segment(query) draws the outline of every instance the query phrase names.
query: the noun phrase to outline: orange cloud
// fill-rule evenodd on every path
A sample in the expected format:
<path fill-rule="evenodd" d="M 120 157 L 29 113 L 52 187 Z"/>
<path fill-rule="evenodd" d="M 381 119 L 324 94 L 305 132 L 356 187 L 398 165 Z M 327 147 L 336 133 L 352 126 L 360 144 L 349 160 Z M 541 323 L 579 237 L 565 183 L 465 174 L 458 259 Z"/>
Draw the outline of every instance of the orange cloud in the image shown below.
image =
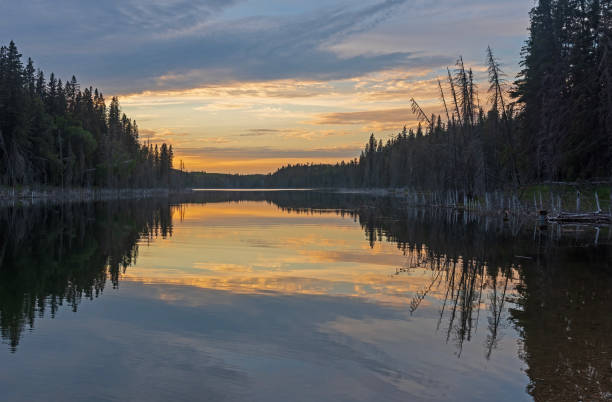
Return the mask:
<path fill-rule="evenodd" d="M 366 111 L 348 112 L 332 113 L 320 115 L 314 122 L 315 124 L 324 125 L 335 125 L 358 124 L 362 124 L 374 122 L 387 122 L 398 123 L 398 125 L 410 119 L 410 117 L 414 115 L 410 108 L 399 108 L 395 109 L 390 109 Z"/>

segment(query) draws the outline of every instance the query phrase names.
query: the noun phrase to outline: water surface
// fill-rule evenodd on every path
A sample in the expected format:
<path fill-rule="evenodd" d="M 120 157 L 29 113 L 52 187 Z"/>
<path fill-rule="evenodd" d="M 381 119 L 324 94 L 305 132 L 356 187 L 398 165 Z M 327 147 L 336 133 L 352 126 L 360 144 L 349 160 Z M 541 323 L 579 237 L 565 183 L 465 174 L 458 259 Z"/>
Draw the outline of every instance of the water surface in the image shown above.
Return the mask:
<path fill-rule="evenodd" d="M 612 282 L 610 234 L 606 228 L 538 227 L 531 222 L 504 221 L 495 217 L 472 217 L 448 211 L 409 210 L 397 199 L 351 194 L 340 195 L 315 192 L 202 192 L 173 199 L 5 208 L 1 210 L 0 325 L 2 336 L 0 386 L 7 400 L 100 400 L 399 401 L 472 400 L 476 401 L 567 400 L 612 400 Z"/>

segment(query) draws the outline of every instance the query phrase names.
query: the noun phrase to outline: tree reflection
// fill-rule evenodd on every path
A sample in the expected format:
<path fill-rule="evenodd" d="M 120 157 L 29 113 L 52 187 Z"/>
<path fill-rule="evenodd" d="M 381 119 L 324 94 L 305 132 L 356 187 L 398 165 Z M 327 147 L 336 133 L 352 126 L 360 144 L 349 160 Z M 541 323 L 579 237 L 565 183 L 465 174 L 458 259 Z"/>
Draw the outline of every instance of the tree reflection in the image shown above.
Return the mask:
<path fill-rule="evenodd" d="M 612 273 L 610 267 L 610 248 L 601 246 L 569 247 L 542 254 L 537 260 L 524 264 L 520 274 L 518 308 L 511 310 L 512 319 L 523 340 L 521 356 L 528 366 L 526 371 L 530 379 L 528 391 L 536 400 L 558 400 L 561 394 L 563 400 L 608 400 L 612 398 Z"/>
<path fill-rule="evenodd" d="M 483 357 L 493 359 L 507 326 L 514 326 L 520 335 L 520 357 L 524 360 L 530 381 L 528 392 L 537 400 L 586 400 L 603 400 L 612 398 L 612 278 L 610 232 L 608 228 L 533 227 L 533 222 L 465 214 L 450 210 L 408 209 L 400 198 L 378 197 L 356 194 L 334 194 L 318 192 L 216 192 L 191 194 L 164 201 L 145 200 L 117 203 L 73 204 L 50 207 L 14 208 L 0 210 L 0 223 L 5 229 L 0 234 L 0 327 L 2 337 L 14 351 L 25 329 L 34 326 L 35 318 L 47 313 L 53 316 L 61 305 L 68 304 L 75 312 L 82 298 L 93 299 L 101 293 L 107 283 L 118 287 L 122 272 L 137 260 L 138 244 L 173 235 L 172 211 L 182 215 L 190 203 L 263 201 L 289 212 L 301 214 L 336 214 L 352 219 L 361 225 L 367 242 L 373 247 L 379 242 L 393 242 L 405 257 L 405 264 L 395 270 L 395 275 L 409 275 L 416 270 L 430 274 L 428 282 L 408 297 L 408 312 L 417 315 L 426 303 L 438 307 L 437 328 L 447 342 L 456 345 L 456 354 L 460 356 L 467 341 L 482 339 Z"/>
<path fill-rule="evenodd" d="M 465 341 L 470 341 L 482 311 L 486 313 L 485 357 L 490 359 L 500 340 L 505 326 L 514 325 L 521 337 L 520 356 L 528 366 L 526 372 L 531 381 L 527 390 L 537 401 L 566 400 L 608 400 L 612 398 L 612 255 L 610 228 L 569 227 L 558 226 L 530 229 L 520 222 L 506 222 L 480 217 L 466 217 L 441 211 L 405 211 L 396 214 L 396 219 L 385 218 L 377 220 L 374 213 L 358 215 L 371 244 L 384 239 L 396 242 L 407 254 L 407 264 L 395 273 L 402 274 L 418 268 L 432 270 L 431 283 L 414 294 L 409 309 L 413 314 L 427 295 L 436 289 L 443 296 L 438 329 L 446 327 L 446 340 L 456 342 L 459 357 Z"/>
<path fill-rule="evenodd" d="M 66 305 L 76 312 L 82 299 L 92 299 L 101 295 L 108 281 L 114 287 L 118 287 L 120 278 L 127 267 L 135 263 L 138 253 L 138 240 L 142 238 L 152 239 L 160 235 L 165 237 L 172 234 L 171 209 L 165 202 L 147 200 L 136 202 L 76 204 L 66 204 L 49 207 L 21 207 L 0 209 L 0 226 L 4 228 L 0 233 L 0 332 L 3 340 L 15 351 L 25 328 L 34 328 L 35 318 L 49 314 L 53 318 L 61 305 Z"/>

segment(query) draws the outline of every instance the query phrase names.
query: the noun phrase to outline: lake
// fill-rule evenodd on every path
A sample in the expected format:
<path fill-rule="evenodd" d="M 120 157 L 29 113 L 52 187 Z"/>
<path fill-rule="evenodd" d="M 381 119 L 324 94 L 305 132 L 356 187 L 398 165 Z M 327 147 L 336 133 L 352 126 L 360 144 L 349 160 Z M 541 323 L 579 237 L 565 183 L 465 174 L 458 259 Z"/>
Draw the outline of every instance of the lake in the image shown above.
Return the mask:
<path fill-rule="evenodd" d="M 499 216 L 472 216 L 449 210 L 409 209 L 397 198 L 305 191 L 202 191 L 166 199 L 5 207 L 0 210 L 0 360 L 0 388 L 5 401 L 117 401 L 121 400 L 170 401 L 595 401 L 612 399 L 612 233 L 606 228 L 539 226 L 530 219 L 505 221 Z"/>

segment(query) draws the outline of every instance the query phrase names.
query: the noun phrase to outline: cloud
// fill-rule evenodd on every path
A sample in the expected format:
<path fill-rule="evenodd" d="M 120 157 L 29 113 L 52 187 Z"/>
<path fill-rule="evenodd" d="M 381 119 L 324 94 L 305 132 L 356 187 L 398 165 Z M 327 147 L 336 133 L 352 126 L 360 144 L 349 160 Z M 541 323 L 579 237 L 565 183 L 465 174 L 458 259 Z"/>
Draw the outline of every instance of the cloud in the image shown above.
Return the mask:
<path fill-rule="evenodd" d="M 316 131 L 299 128 L 289 129 L 267 129 L 251 129 L 244 133 L 236 135 L 239 137 L 252 137 L 275 136 L 283 138 L 295 138 L 309 140 L 338 136 L 346 136 L 354 134 L 354 133 L 346 131 L 328 130 L 320 130 Z"/>
<path fill-rule="evenodd" d="M 363 142 L 370 131 L 383 136 L 399 131 L 404 124 L 412 128 L 418 123 L 408 104 L 413 96 L 427 113 L 443 113 L 436 81 L 461 53 L 469 66 L 483 65 L 485 48 L 489 43 L 506 64 L 509 77 L 516 72 L 531 3 L 509 0 L 314 0 L 307 2 L 299 0 L 110 0 L 99 2 L 76 0 L 33 0 L 26 2 L 0 0 L 0 38 L 15 40 L 24 56 L 29 56 L 48 74 L 52 71 L 64 79 L 74 73 L 83 85 L 96 85 L 108 95 L 119 95 L 125 112 L 138 120 L 142 139 L 155 143 L 168 142 L 189 152 L 189 166 L 208 166 L 213 162 L 223 166 L 242 164 L 242 172 L 272 170 L 290 161 L 324 161 L 358 156 L 360 146 L 344 153 L 332 147 L 345 143 Z M 486 103 L 485 86 L 480 86 L 480 101 Z M 229 152 L 216 147 L 229 146 Z M 248 147 L 241 153 L 234 149 Z"/>
<path fill-rule="evenodd" d="M 145 31 L 152 32 L 162 36 L 175 36 L 188 34 L 200 26 L 212 16 L 239 2 L 235 0 L 130 0 L 120 0 L 110 1 L 106 0 L 106 5 L 114 4 L 121 21 L 141 32 Z"/>
<path fill-rule="evenodd" d="M 3 10 L 8 18 L 4 21 L 10 28 L 22 23 L 9 18 L 19 13 L 27 17 L 31 28 L 36 25 L 37 29 L 32 30 L 24 36 L 35 36 L 43 29 L 50 33 L 49 37 L 40 37 L 42 42 L 60 37 L 66 39 L 76 34 L 69 43 L 56 43 L 59 47 L 71 45 L 73 52 L 92 51 L 107 51 L 113 48 L 126 48 L 136 41 L 141 42 L 147 40 L 188 35 L 224 10 L 237 4 L 241 0 L 108 0 L 97 2 L 84 2 L 80 0 L 56 0 L 51 4 L 45 0 L 31 0 L 27 4 L 18 2 L 3 2 Z M 96 47 L 86 46 L 93 41 Z M 116 39 L 129 40 L 121 42 Z"/>
<path fill-rule="evenodd" d="M 283 131 L 276 129 L 250 129 L 246 132 L 238 135 L 240 137 L 257 137 L 276 134 L 277 134 Z"/>
<path fill-rule="evenodd" d="M 180 105 L 182 105 L 186 102 L 180 101 L 161 101 L 157 100 L 145 101 L 131 101 L 127 98 L 121 102 L 133 107 L 162 107 Z"/>
<path fill-rule="evenodd" d="M 513 62 L 517 57 L 528 20 L 529 2 L 470 0 L 370 0 L 364 3 L 341 1 L 330 7 L 325 5 L 335 2 L 289 2 L 282 7 L 260 0 L 112 0 L 101 2 L 90 2 L 78 0 L 33 0 L 28 2 L 3 1 L 0 17 L 0 37 L 16 40 L 25 55 L 31 56 L 48 72 L 53 70 L 64 78 L 76 73 L 82 82 L 95 84 L 106 92 L 123 94 L 151 89 L 182 89 L 228 82 L 292 79 L 328 80 L 354 77 L 391 68 L 437 68 L 452 64 L 458 53 L 469 52 L 467 59 L 481 61 L 487 42 L 505 51 L 512 50 Z M 303 91 L 298 91 L 294 96 L 309 96 Z"/>
<path fill-rule="evenodd" d="M 321 115 L 315 120 L 315 124 L 326 125 L 362 124 L 375 122 L 382 123 L 401 123 L 414 118 L 414 114 L 410 108 L 395 108 L 397 109 L 376 110 L 368 111 L 348 112 L 332 113 Z"/>
<path fill-rule="evenodd" d="M 162 143 L 176 144 L 186 140 L 193 141 L 189 138 L 189 134 L 184 132 L 176 132 L 172 130 L 163 128 L 154 130 L 145 128 L 139 128 L 139 137 L 142 142 L 145 143 L 157 144 Z"/>
<path fill-rule="evenodd" d="M 226 144 L 234 142 L 229 138 L 225 137 L 217 136 L 219 137 L 211 137 L 199 138 L 197 143 L 216 144 Z"/>
<path fill-rule="evenodd" d="M 398 66 L 439 65 L 447 58 L 405 51 L 376 55 L 359 55 L 343 58 L 329 47 L 348 37 L 372 29 L 405 4 L 407 0 L 386 0 L 363 6 L 324 8 L 298 15 L 267 17 L 246 17 L 220 21 L 212 18 L 239 2 L 235 1 L 203 0 L 192 2 L 177 0 L 171 2 L 134 0 L 95 3 L 72 0 L 61 0 L 52 7 L 40 0 L 26 11 L 23 4 L 11 2 L 7 15 L 20 15 L 19 20 L 26 18 L 35 29 L 25 28 L 3 17 L 0 32 L 1 36 L 18 35 L 28 48 L 34 48 L 33 56 L 65 76 L 75 72 L 87 81 L 96 81 L 106 92 L 121 93 L 136 92 L 151 88 L 166 89 L 191 88 L 202 85 L 239 80 L 305 79 L 328 80 L 359 76 L 369 72 Z"/>
<path fill-rule="evenodd" d="M 312 158 L 336 158 L 340 159 L 347 158 L 352 158 L 358 156 L 361 149 L 361 145 L 349 145 L 347 146 L 331 147 L 307 149 L 292 149 L 271 147 L 267 146 L 257 147 L 225 147 L 221 148 L 213 147 L 177 147 L 176 152 L 193 157 L 209 158 L 229 160 L 245 160 L 275 158 L 301 158 L 305 159 Z"/>
<path fill-rule="evenodd" d="M 324 138 L 346 136 L 355 134 L 356 133 L 346 131 L 328 130 L 319 130 L 315 131 L 303 129 L 294 129 L 292 130 L 286 130 L 282 132 L 281 136 L 285 138 L 297 138 L 307 140 L 315 140 Z"/>
<path fill-rule="evenodd" d="M 121 97 L 122 102 L 133 103 L 137 105 L 158 102 L 157 104 L 179 102 L 184 102 L 178 99 L 200 99 L 210 101 L 215 100 L 215 102 L 200 106 L 195 110 L 206 110 L 210 108 L 229 108 L 240 105 L 249 106 L 241 102 L 231 103 L 228 99 L 234 100 L 238 98 L 261 99 L 304 99 L 316 97 L 326 94 L 333 93 L 334 89 L 330 84 L 322 81 L 284 79 L 282 80 L 258 81 L 233 81 L 220 84 L 206 84 L 195 88 L 175 89 L 150 89 L 137 93 L 127 94 Z M 148 101 L 142 99 L 153 99 Z"/>
<path fill-rule="evenodd" d="M 444 90 L 448 86 L 446 77 L 433 78 L 417 80 L 401 77 L 384 80 L 378 80 L 372 79 L 364 81 L 359 88 L 359 94 L 368 100 L 374 101 L 397 100 L 408 100 L 412 98 L 421 100 L 438 99 L 440 96 L 438 84 L 438 79 L 440 79 Z"/>
<path fill-rule="evenodd" d="M 206 111 L 210 112 L 223 111 L 230 111 L 234 110 L 247 109 L 251 108 L 251 105 L 244 104 L 228 103 L 213 103 L 193 108 L 197 111 Z"/>

